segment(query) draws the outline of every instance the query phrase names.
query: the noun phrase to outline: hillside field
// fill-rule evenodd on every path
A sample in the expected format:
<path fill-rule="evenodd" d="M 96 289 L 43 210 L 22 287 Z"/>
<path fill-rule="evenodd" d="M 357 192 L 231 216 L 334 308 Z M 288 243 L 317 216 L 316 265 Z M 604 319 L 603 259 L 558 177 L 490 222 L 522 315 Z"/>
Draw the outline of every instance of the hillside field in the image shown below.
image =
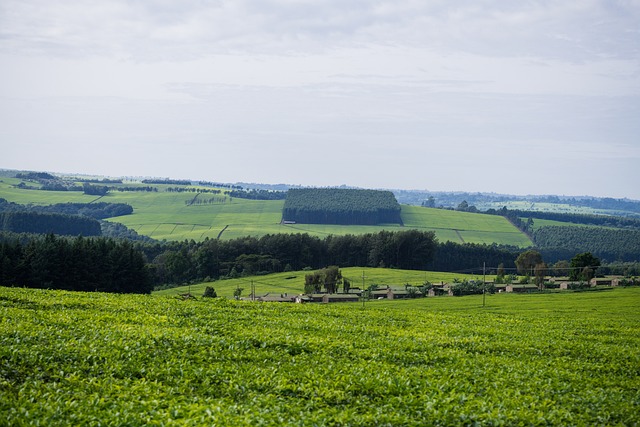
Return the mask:
<path fill-rule="evenodd" d="M 134 214 L 109 219 L 123 224 L 141 234 L 160 240 L 181 240 L 190 239 L 201 241 L 207 237 L 228 239 L 242 237 L 249 235 L 257 237 L 267 234 L 304 232 L 316 236 L 374 233 L 384 230 L 397 231 L 413 228 L 425 231 L 434 231 L 440 241 L 452 241 L 460 243 L 495 243 L 526 247 L 531 245 L 531 240 L 502 217 L 402 205 L 401 216 L 404 226 L 393 224 L 378 226 L 363 226 L 296 224 L 281 224 L 284 201 L 260 201 L 235 198 L 224 203 L 206 204 L 187 204 L 196 194 L 189 192 L 182 193 L 162 191 L 171 186 L 154 184 L 159 192 L 123 192 L 113 191 L 98 200 L 102 202 L 127 203 L 134 207 Z M 26 190 L 10 187 L 21 181 L 4 177 L 0 183 L 0 196 L 11 202 L 23 204 L 48 204 L 70 202 L 88 203 L 99 199 L 95 196 L 84 195 L 80 192 Z M 202 198 L 212 197 L 205 193 Z M 125 186 L 134 186 L 126 182 Z"/>
<path fill-rule="evenodd" d="M 480 296 L 431 298 L 408 301 L 378 301 L 361 308 L 360 304 L 277 304 L 210 299 L 188 300 L 152 295 L 125 295 L 0 288 L 0 415 L 7 426 L 43 425 L 54 426 L 101 425 L 227 426 L 334 425 L 368 426 L 375 425 L 635 425 L 639 423 L 640 327 L 640 288 L 630 288 L 599 292 L 524 295 L 502 294 L 489 296 L 483 309 Z"/>

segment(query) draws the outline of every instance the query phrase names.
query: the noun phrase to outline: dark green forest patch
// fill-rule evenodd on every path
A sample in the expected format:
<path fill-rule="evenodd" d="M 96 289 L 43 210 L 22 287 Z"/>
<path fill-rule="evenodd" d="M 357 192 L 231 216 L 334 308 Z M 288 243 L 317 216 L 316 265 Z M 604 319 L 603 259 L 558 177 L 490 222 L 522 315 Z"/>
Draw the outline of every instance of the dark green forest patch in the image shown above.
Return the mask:
<path fill-rule="evenodd" d="M 315 189 L 289 189 L 283 210 L 283 221 L 312 224 L 365 225 L 390 224 L 401 224 L 400 206 L 392 192 L 375 190 L 323 188 Z"/>

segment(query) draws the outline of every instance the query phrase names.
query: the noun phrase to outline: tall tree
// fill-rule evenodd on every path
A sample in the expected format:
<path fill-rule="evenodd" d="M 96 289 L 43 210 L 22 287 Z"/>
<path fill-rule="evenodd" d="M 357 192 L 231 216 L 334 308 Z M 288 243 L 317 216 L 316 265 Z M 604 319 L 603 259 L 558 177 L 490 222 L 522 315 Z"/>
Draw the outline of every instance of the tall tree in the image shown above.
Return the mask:
<path fill-rule="evenodd" d="M 594 277 L 596 270 L 600 265 L 600 260 L 589 252 L 585 252 L 576 255 L 571 259 L 570 264 L 571 269 L 570 272 L 570 280 L 583 280 L 587 281 Z"/>
<path fill-rule="evenodd" d="M 543 263 L 542 255 L 537 251 L 533 250 L 527 250 L 519 255 L 516 259 L 515 262 L 518 272 L 523 275 L 530 276 L 534 275 L 534 269 L 536 265 Z"/>

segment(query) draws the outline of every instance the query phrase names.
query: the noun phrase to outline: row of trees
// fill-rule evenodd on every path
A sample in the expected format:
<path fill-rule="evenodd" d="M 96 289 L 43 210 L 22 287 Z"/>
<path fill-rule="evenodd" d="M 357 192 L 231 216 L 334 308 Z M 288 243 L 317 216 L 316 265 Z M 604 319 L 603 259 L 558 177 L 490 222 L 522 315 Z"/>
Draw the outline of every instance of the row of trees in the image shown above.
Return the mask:
<path fill-rule="evenodd" d="M 133 213 L 133 209 L 130 205 L 123 203 L 108 203 L 104 202 L 88 203 L 62 203 L 42 206 L 38 205 L 24 205 L 6 201 L 6 199 L 0 198 L 0 212 L 25 212 L 48 213 L 53 213 L 69 215 L 79 215 L 89 217 L 96 219 L 102 219 L 119 216 L 126 215 Z"/>
<path fill-rule="evenodd" d="M 505 211 L 508 211 L 510 216 L 522 218 L 542 219 L 579 224 L 593 225 L 606 227 L 625 228 L 633 228 L 640 229 L 640 219 L 636 218 L 611 216 L 607 215 L 602 215 L 584 214 L 534 211 L 514 210 L 507 210 L 504 208 L 498 211 L 503 216 Z"/>
<path fill-rule="evenodd" d="M 382 232 L 373 234 L 336 236 L 330 235 L 323 239 L 305 234 L 279 234 L 267 235 L 259 238 L 247 237 L 229 240 L 208 239 L 199 243 L 192 241 L 160 243 L 139 245 L 150 261 L 157 284 L 170 283 L 177 284 L 207 278 L 235 277 L 243 275 L 263 274 L 308 268 L 316 269 L 331 265 L 338 265 L 342 267 L 357 266 L 384 266 L 408 269 L 425 269 L 435 254 L 437 245 L 434 233 L 410 230 L 402 232 Z"/>
<path fill-rule="evenodd" d="M 287 191 L 276 191 L 261 189 L 255 189 L 247 190 L 237 189 L 232 191 L 228 193 L 232 197 L 254 200 L 283 200 L 287 198 Z"/>
<path fill-rule="evenodd" d="M 400 215 L 401 208 L 392 192 L 388 191 L 328 188 L 311 188 L 307 189 L 289 189 L 283 210 L 283 220 L 304 223 L 354 225 L 370 225 L 386 223 L 402 223 Z"/>
<path fill-rule="evenodd" d="M 0 242 L 0 286 L 19 286 L 80 291 L 95 291 L 125 293 L 149 293 L 154 286 L 142 252 L 138 250 L 129 242 L 103 238 L 65 238 L 50 234 L 30 240 L 26 245 L 17 240 Z"/>
<path fill-rule="evenodd" d="M 51 213 L 45 213 L 22 211 L 8 211 L 6 212 L 0 212 L 0 231 L 7 231 L 17 233 L 28 233 L 43 234 L 52 233 L 66 235 L 101 236 L 101 231 L 100 223 L 92 218 L 75 215 L 70 215 Z"/>

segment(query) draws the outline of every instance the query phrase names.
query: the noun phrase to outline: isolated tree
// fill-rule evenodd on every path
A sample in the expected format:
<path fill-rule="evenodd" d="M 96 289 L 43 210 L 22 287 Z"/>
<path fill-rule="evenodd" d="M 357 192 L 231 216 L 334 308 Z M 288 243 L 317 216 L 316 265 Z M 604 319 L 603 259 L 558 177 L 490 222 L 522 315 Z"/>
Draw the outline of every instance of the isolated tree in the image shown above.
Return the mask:
<path fill-rule="evenodd" d="M 467 211 L 469 207 L 468 202 L 465 200 L 464 200 L 457 206 L 456 210 L 459 211 Z"/>
<path fill-rule="evenodd" d="M 600 265 L 600 260 L 589 252 L 588 252 L 578 254 L 571 259 L 570 266 L 570 279 L 575 281 L 578 280 L 583 280 L 587 281 L 594 277 L 596 270 Z"/>
<path fill-rule="evenodd" d="M 504 263 L 500 263 L 498 266 L 497 271 L 495 283 L 504 283 L 505 272 Z"/>
<path fill-rule="evenodd" d="M 204 297 L 210 298 L 214 298 L 217 297 L 217 294 L 214 288 L 210 286 L 207 286 L 205 289 L 203 296 Z"/>
<path fill-rule="evenodd" d="M 327 293 L 336 293 L 339 287 L 342 282 L 342 276 L 341 272 L 337 266 L 331 266 L 321 270 L 323 284 Z"/>
<path fill-rule="evenodd" d="M 538 263 L 540 264 L 536 264 L 534 268 L 535 282 L 539 289 L 541 291 L 544 287 L 544 279 L 547 273 L 547 265 L 544 263 Z"/>
<path fill-rule="evenodd" d="M 435 208 L 436 204 L 435 205 L 435 200 L 433 196 L 431 196 L 426 200 L 428 201 L 423 202 L 423 205 L 424 207 Z"/>
<path fill-rule="evenodd" d="M 515 261 L 516 266 L 519 273 L 523 275 L 529 276 L 533 275 L 535 266 L 544 262 L 541 255 L 538 251 L 532 250 L 527 250 L 519 255 Z"/>

